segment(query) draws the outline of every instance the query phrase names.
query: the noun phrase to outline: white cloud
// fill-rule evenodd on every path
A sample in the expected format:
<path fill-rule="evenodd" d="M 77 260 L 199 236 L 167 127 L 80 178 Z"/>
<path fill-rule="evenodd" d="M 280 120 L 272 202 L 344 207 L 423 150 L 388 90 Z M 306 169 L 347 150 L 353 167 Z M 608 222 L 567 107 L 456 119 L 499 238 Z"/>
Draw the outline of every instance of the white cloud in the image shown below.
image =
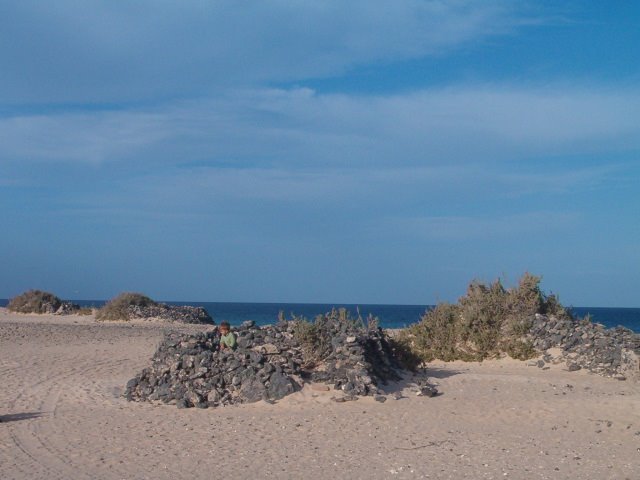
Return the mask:
<path fill-rule="evenodd" d="M 339 74 L 358 65 L 397 61 L 442 53 L 461 46 L 479 42 L 493 35 L 508 33 L 528 22 L 518 11 L 522 2 L 461 0 L 444 2 L 440 0 L 359 0 L 347 2 L 332 0 L 320 2 L 246 1 L 221 0 L 214 2 L 187 1 L 175 2 L 142 1 L 133 3 L 89 1 L 59 1 L 51 3 L 25 0 L 0 6 L 0 102 L 121 101 L 200 94 L 216 90 L 222 85 L 254 85 L 277 81 L 292 81 Z"/>
<path fill-rule="evenodd" d="M 359 169 L 327 169 L 320 171 L 300 171 L 280 169 L 199 167 L 156 172 L 120 180 L 110 188 L 91 189 L 74 193 L 61 210 L 67 215 L 106 218 L 116 222 L 163 221 L 186 223 L 212 222 L 235 225 L 239 222 L 273 222 L 274 227 L 288 232 L 299 230 L 301 221 L 312 235 L 339 217 L 349 217 L 352 228 L 363 229 L 376 236 L 378 230 L 423 239 L 449 239 L 469 237 L 495 238 L 550 230 L 575 225 L 575 218 L 556 212 L 528 213 L 523 216 L 453 216 L 446 213 L 472 204 L 482 209 L 489 205 L 499 205 L 487 210 L 522 209 L 540 208 L 537 196 L 543 195 L 548 199 L 559 198 L 603 184 L 611 170 L 587 168 L 568 172 L 563 171 L 532 174 L 512 174 L 485 169 L 440 167 Z M 429 217 L 420 212 L 431 212 Z M 282 225 L 280 218 L 287 219 Z"/>
<path fill-rule="evenodd" d="M 601 88 L 559 88 L 531 89 L 508 86 L 481 86 L 429 90 L 389 96 L 322 95 L 307 89 L 275 90 L 271 89 L 239 90 L 188 102 L 172 102 L 156 108 L 8 117 L 0 118 L 0 162 L 56 160 L 90 162 L 133 161 L 151 166 L 187 164 L 195 162 L 249 167 L 294 169 L 420 166 L 467 166 L 471 164 L 527 162 L 534 165 L 536 156 L 625 152 L 640 147 L 640 91 L 625 89 L 615 91 Z"/>
<path fill-rule="evenodd" d="M 0 152 L 5 162 L 48 162 L 99 163 L 130 158 L 138 152 L 140 148 L 156 143 L 170 135 L 164 129 L 167 125 L 163 116 L 140 112 L 131 113 L 125 112 L 86 113 L 20 116 L 0 118 Z"/>

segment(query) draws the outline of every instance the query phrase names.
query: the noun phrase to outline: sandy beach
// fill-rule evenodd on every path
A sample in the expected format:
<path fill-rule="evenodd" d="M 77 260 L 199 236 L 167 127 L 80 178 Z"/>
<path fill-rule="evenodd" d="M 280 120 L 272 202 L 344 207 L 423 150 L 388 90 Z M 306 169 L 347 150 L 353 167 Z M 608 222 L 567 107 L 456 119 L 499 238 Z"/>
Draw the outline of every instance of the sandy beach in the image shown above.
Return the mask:
<path fill-rule="evenodd" d="M 442 394 L 434 398 L 417 397 L 410 387 L 410 380 L 385 387 L 389 392 L 401 392 L 404 398 L 379 403 L 368 397 L 342 404 L 329 400 L 336 392 L 313 389 L 311 385 L 275 404 L 260 403 L 217 408 L 180 410 L 173 406 L 129 402 L 121 397 L 126 382 L 147 365 L 166 328 L 193 331 L 210 328 L 153 322 L 98 323 L 90 316 L 14 315 L 0 308 L 0 451 L 0 479 L 53 479 L 304 478 L 401 478 L 637 479 L 640 465 L 640 384 L 605 378 L 582 371 L 570 372 L 561 364 L 543 370 L 529 363 L 506 359 L 479 363 L 431 363 L 427 372 Z"/>

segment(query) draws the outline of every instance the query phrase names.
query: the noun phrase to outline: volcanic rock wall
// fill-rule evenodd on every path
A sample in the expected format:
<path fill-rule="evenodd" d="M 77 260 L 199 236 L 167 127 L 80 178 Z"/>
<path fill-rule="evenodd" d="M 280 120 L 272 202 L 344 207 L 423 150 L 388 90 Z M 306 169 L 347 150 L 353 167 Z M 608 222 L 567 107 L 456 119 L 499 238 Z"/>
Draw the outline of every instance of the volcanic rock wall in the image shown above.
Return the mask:
<path fill-rule="evenodd" d="M 382 330 L 359 328 L 349 325 L 333 325 L 326 330 L 333 333 L 325 357 L 310 365 L 294 335 L 294 322 L 281 322 L 277 325 L 258 327 L 251 322 L 246 322 L 235 330 L 238 346 L 236 350 L 220 350 L 218 329 L 193 335 L 174 333 L 168 334 L 159 346 L 152 359 L 152 365 L 128 382 L 124 396 L 130 400 L 174 403 L 180 408 L 195 406 L 201 408 L 239 403 L 247 403 L 263 400 L 270 401 L 277 400 L 299 389 L 306 378 L 330 384 L 349 396 L 377 394 L 379 384 L 398 377 L 397 368 Z"/>
<path fill-rule="evenodd" d="M 171 322 L 191 324 L 209 324 L 213 325 L 214 321 L 203 307 L 169 305 L 161 303 L 146 306 L 132 305 L 128 306 L 129 319 L 148 319 L 153 318 Z"/>
<path fill-rule="evenodd" d="M 547 361 L 562 361 L 566 362 L 570 370 L 578 370 L 584 368 L 601 375 L 617 378 L 621 380 L 628 378 L 638 379 L 640 375 L 640 365 L 638 360 L 640 356 L 640 335 L 628 329 L 621 327 L 606 329 L 600 324 L 568 318 L 562 318 L 537 314 L 530 331 L 529 338 L 535 348 L 545 354 L 543 358 Z"/>

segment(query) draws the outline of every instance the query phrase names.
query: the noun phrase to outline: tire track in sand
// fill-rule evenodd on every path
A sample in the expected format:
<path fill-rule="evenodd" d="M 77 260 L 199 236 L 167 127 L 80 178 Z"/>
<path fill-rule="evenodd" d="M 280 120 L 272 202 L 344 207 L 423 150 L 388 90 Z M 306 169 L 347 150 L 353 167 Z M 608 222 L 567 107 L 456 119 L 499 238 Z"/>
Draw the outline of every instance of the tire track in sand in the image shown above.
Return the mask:
<path fill-rule="evenodd" d="M 73 460 L 68 456 L 68 449 L 57 449 L 56 445 L 65 446 L 68 440 L 59 434 L 65 431 L 64 424 L 67 420 L 65 416 L 58 416 L 57 412 L 60 398 L 64 390 L 74 392 L 77 400 L 79 386 L 89 384 L 96 378 L 101 378 L 106 371 L 117 371 L 120 366 L 128 360 L 112 359 L 94 362 L 79 368 L 77 359 L 64 359 L 68 361 L 56 362 L 56 367 L 63 371 L 25 386 L 10 403 L 11 410 L 16 410 L 21 405 L 31 405 L 26 409 L 42 412 L 41 417 L 27 421 L 15 422 L 7 425 L 12 443 L 24 456 L 26 461 L 15 462 L 15 466 L 20 465 L 20 471 L 30 478 L 43 477 L 50 479 L 87 479 L 96 477 L 84 473 L 73 464 Z"/>

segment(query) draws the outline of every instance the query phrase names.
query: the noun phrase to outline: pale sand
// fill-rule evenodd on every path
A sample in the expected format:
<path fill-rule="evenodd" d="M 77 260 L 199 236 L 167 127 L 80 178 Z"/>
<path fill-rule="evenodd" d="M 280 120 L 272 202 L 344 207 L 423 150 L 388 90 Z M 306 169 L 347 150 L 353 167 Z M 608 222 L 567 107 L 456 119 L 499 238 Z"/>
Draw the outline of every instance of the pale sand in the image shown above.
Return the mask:
<path fill-rule="evenodd" d="M 443 394 L 435 398 L 418 397 L 408 389 L 403 392 L 409 398 L 378 403 L 370 398 L 340 404 L 328 401 L 336 392 L 321 392 L 308 388 L 274 405 L 263 403 L 203 410 L 130 403 L 120 397 L 124 384 L 148 363 L 166 323 L 98 324 L 90 317 L 15 316 L 0 309 L 0 479 L 51 479 L 310 478 L 317 479 L 402 478 L 640 479 L 640 389 L 637 383 L 612 380 L 581 372 L 569 372 L 557 365 L 546 371 L 511 359 L 478 363 L 433 363 L 429 372 Z M 207 327 L 173 327 L 190 331 Z"/>

